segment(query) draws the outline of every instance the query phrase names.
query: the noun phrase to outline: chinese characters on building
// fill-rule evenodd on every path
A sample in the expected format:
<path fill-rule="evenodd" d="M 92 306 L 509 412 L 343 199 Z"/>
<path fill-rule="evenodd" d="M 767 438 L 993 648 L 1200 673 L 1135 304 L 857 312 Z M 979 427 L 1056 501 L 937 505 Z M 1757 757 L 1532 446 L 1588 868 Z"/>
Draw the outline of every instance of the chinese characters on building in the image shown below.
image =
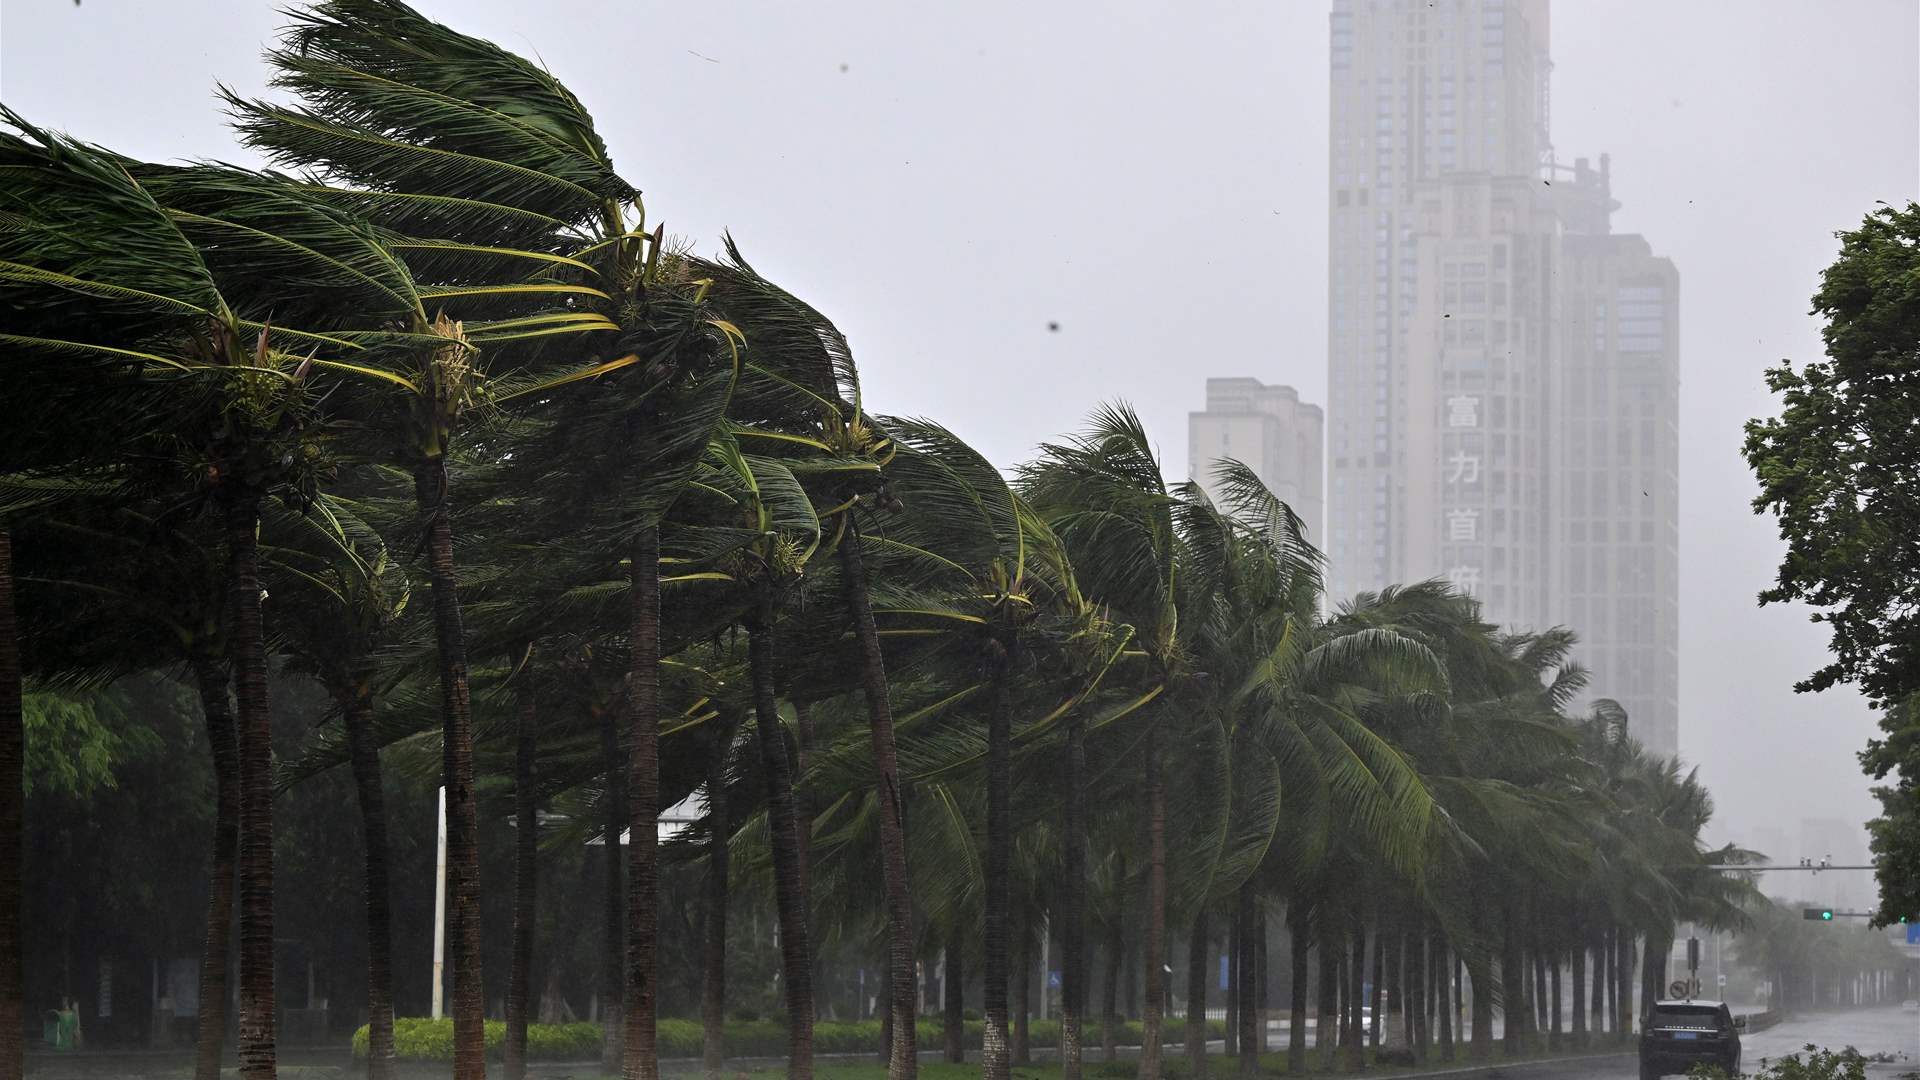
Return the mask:
<path fill-rule="evenodd" d="M 1479 454 L 1457 447 L 1445 460 L 1446 494 L 1449 501 L 1465 495 L 1469 488 L 1477 487 L 1481 481 L 1482 458 Z M 1481 510 L 1476 507 L 1452 505 L 1444 510 L 1446 540 L 1451 543 L 1477 543 L 1480 539 L 1479 529 Z M 1463 431 L 1480 429 L 1480 397 L 1461 394 L 1448 397 L 1445 401 L 1447 429 Z M 1481 567 L 1463 562 L 1448 569 L 1447 576 L 1449 582 L 1457 591 L 1475 593 L 1480 587 Z"/>

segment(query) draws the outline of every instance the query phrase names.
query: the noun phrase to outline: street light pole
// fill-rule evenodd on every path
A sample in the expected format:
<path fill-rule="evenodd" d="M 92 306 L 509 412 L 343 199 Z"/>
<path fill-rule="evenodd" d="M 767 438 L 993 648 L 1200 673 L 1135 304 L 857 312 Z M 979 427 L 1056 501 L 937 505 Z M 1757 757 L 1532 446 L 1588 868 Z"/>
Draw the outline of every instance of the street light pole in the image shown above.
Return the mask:
<path fill-rule="evenodd" d="M 431 1018 L 438 1019 L 443 1017 L 444 995 L 445 902 L 447 859 L 447 836 L 445 790 L 444 786 L 439 788 L 438 801 L 437 848 L 431 998 Z"/>

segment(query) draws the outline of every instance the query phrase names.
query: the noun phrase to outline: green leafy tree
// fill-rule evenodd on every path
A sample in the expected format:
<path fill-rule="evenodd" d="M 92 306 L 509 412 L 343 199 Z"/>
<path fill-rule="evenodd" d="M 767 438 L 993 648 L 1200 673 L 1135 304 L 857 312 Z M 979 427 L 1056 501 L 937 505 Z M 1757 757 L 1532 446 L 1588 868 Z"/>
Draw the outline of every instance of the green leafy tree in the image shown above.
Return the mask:
<path fill-rule="evenodd" d="M 1754 510 L 1773 513 L 1788 547 L 1774 586 L 1761 594 L 1761 603 L 1805 601 L 1830 631 L 1831 661 L 1796 686 L 1801 690 L 1822 690 L 1841 682 L 1855 682 L 1873 703 L 1890 711 L 1884 726 L 1892 737 L 1871 747 L 1862 762 L 1878 779 L 1895 770 L 1901 778 L 1883 799 L 1884 814 L 1875 827 L 1877 871 L 1884 903 L 1876 918 L 1882 923 L 1914 909 L 1920 897 L 1919 810 L 1911 794 L 1917 766 L 1893 747 L 1905 745 L 1895 717 L 1902 703 L 1920 691 L 1920 494 L 1914 484 L 1914 462 L 1920 459 L 1920 289 L 1920 203 L 1884 207 L 1868 215 L 1858 228 L 1839 234 L 1842 249 L 1813 297 L 1813 311 L 1825 319 L 1826 358 L 1797 366 L 1788 361 L 1766 371 L 1769 388 L 1783 399 L 1780 415 L 1748 422 L 1744 452 L 1761 485 Z"/>

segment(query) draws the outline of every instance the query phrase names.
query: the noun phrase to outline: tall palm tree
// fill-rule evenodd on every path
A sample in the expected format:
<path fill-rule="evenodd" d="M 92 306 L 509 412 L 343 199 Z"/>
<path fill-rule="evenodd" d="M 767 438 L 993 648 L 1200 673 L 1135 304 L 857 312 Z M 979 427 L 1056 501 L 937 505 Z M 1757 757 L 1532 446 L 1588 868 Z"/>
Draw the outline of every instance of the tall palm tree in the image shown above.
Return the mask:
<path fill-rule="evenodd" d="M 245 1075 L 272 1075 L 275 1066 L 272 955 L 271 755 L 257 532 L 261 505 L 269 496 L 310 503 L 317 485 L 318 460 L 308 439 L 317 421 L 305 380 L 318 361 L 275 347 L 353 348 L 346 340 L 286 327 L 270 330 L 262 320 L 279 302 L 298 310 L 316 278 L 328 281 L 342 244 L 358 243 L 336 219 L 310 233 L 256 204 L 236 210 L 236 216 L 253 215 L 243 237 L 205 246 L 201 220 L 162 204 L 122 160 L 95 148 L 44 134 L 9 111 L 0 153 L 29 167 L 8 193 L 21 212 L 0 248 L 0 279 L 11 303 L 38 315 L 9 341 L 23 361 L 80 370 L 89 365 L 143 373 L 137 382 L 167 390 L 175 411 L 162 440 L 151 430 L 123 433 L 138 469 L 149 471 L 148 486 L 186 492 L 187 501 L 211 506 L 221 519 L 228 557 L 225 584 L 231 606 L 226 637 L 234 674 L 238 730 L 241 935 L 241 1061 Z M 297 227 L 299 239 L 272 231 Z"/>
<path fill-rule="evenodd" d="M 1176 501 L 1169 495 L 1152 443 L 1134 412 L 1123 405 L 1096 411 L 1086 432 L 1064 443 L 1043 445 L 1040 462 L 1022 472 L 1022 486 L 1030 500 L 1061 536 L 1075 565 L 1083 570 L 1089 595 L 1114 609 L 1134 628 L 1154 683 L 1165 686 L 1186 676 L 1178 646 Z M 1166 855 L 1164 837 L 1166 791 L 1158 766 L 1158 722 L 1147 733 L 1146 815 L 1150 824 L 1146 865 L 1148 902 L 1145 914 L 1146 996 L 1140 1076 L 1159 1077 L 1163 994 L 1161 958 L 1165 952 Z"/>
<path fill-rule="evenodd" d="M 466 644 L 453 551 L 447 454 L 485 380 L 472 346 L 560 334 L 603 337 L 621 329 L 606 313 L 642 297 L 641 264 L 648 245 L 631 221 L 638 193 L 614 172 L 590 118 L 569 91 L 543 70 L 486 42 L 433 23 L 403 4 L 386 0 L 335 0 L 300 12 L 280 47 L 268 52 L 278 84 L 301 103 L 290 107 L 227 97 L 244 139 L 279 163 L 310 171 L 311 194 L 348 205 L 403 233 L 416 277 L 432 284 L 411 313 L 411 332 L 443 340 L 412 352 L 398 432 L 421 511 L 440 659 L 448 818 L 449 932 L 453 945 L 456 1077 L 484 1073 L 476 818 Z M 502 265 L 513 278 L 560 266 L 613 288 L 553 279 L 475 286 L 476 277 L 499 282 Z M 426 311 L 425 302 L 458 303 L 468 312 L 493 316 L 470 341 L 461 323 Z M 653 726 L 641 641 L 633 684 L 636 731 Z M 629 1023 L 629 1059 L 651 1060 L 651 1015 Z M 601 302 L 581 310 L 528 310 L 525 299 L 556 296 Z M 558 253 L 598 247 L 598 266 Z M 651 816 L 643 791 L 628 799 L 638 818 Z M 649 528 L 643 524 L 634 551 L 645 551 Z M 651 898 L 635 897 L 634 908 L 651 910 Z M 638 940 L 629 949 L 651 950 L 651 940 Z M 650 876 L 628 884 L 644 890 Z"/>
<path fill-rule="evenodd" d="M 341 716 L 341 729 L 361 814 L 367 937 L 368 1071 L 369 1080 L 384 1080 L 393 1074 L 395 1058 L 391 945 L 390 859 L 380 752 L 374 731 L 376 702 L 382 685 L 394 681 L 376 669 L 375 653 L 401 644 L 399 629 L 411 592 L 405 574 L 377 535 L 346 501 L 325 495 L 314 514 L 270 513 L 265 523 L 270 591 L 283 601 L 272 606 L 272 629 L 286 652 L 290 668 L 311 674 L 326 688 Z"/>
<path fill-rule="evenodd" d="M 0 527 L 0 789 L 0 858 L 0 1030 L 0 1063 L 24 1072 L 24 1052 L 22 1044 L 24 990 L 20 958 L 21 858 L 24 808 L 22 687 L 13 592 L 11 537 L 9 530 Z"/>
<path fill-rule="evenodd" d="M 534 648 L 529 644 L 520 665 L 521 685 L 515 693 L 515 880 L 511 961 L 507 1007 L 504 1064 L 508 1080 L 523 1080 L 526 1073 L 528 1042 L 529 999 L 537 894 L 538 799 L 536 771 L 538 747 L 539 701 L 533 682 L 534 673 L 528 667 Z"/>

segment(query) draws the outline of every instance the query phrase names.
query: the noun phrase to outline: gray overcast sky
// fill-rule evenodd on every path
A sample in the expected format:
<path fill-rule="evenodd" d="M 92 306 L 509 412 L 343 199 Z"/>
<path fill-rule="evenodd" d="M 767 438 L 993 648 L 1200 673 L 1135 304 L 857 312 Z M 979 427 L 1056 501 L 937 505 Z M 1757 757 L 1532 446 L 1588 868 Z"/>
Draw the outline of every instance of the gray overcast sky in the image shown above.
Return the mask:
<path fill-rule="evenodd" d="M 729 228 L 758 267 L 826 310 L 851 336 L 875 410 L 934 415 L 1007 466 L 1108 398 L 1133 400 L 1159 438 L 1170 474 L 1185 475 L 1185 412 L 1200 406 L 1205 376 L 1254 374 L 1325 402 L 1327 2 L 1209 3 L 895 3 L 723 4 L 423 0 L 429 14 L 544 61 L 592 108 L 624 174 L 646 190 L 652 218 L 707 249 Z M 1789 686 L 1823 660 L 1825 635 L 1800 612 L 1753 607 L 1780 551 L 1770 523 L 1748 513 L 1753 485 L 1738 452 L 1741 422 L 1772 408 L 1759 376 L 1765 363 L 1819 352 L 1807 300 L 1841 230 L 1874 205 L 1920 194 L 1920 6 L 1912 0 L 1556 0 L 1553 13 L 1553 131 L 1561 158 L 1612 152 L 1618 229 L 1645 233 L 1682 271 L 1682 747 L 1718 795 L 1722 835 L 1748 841 L 1767 822 L 1795 841 L 1801 816 L 1865 819 L 1875 810 L 1853 758 L 1873 724 L 1851 692 L 1796 697 Z M 0 96 L 33 120 L 138 156 L 250 158 L 236 149 L 211 101 L 215 79 L 258 93 L 265 79 L 257 51 L 283 20 L 268 3 L 4 0 L 0 7 Z"/>

